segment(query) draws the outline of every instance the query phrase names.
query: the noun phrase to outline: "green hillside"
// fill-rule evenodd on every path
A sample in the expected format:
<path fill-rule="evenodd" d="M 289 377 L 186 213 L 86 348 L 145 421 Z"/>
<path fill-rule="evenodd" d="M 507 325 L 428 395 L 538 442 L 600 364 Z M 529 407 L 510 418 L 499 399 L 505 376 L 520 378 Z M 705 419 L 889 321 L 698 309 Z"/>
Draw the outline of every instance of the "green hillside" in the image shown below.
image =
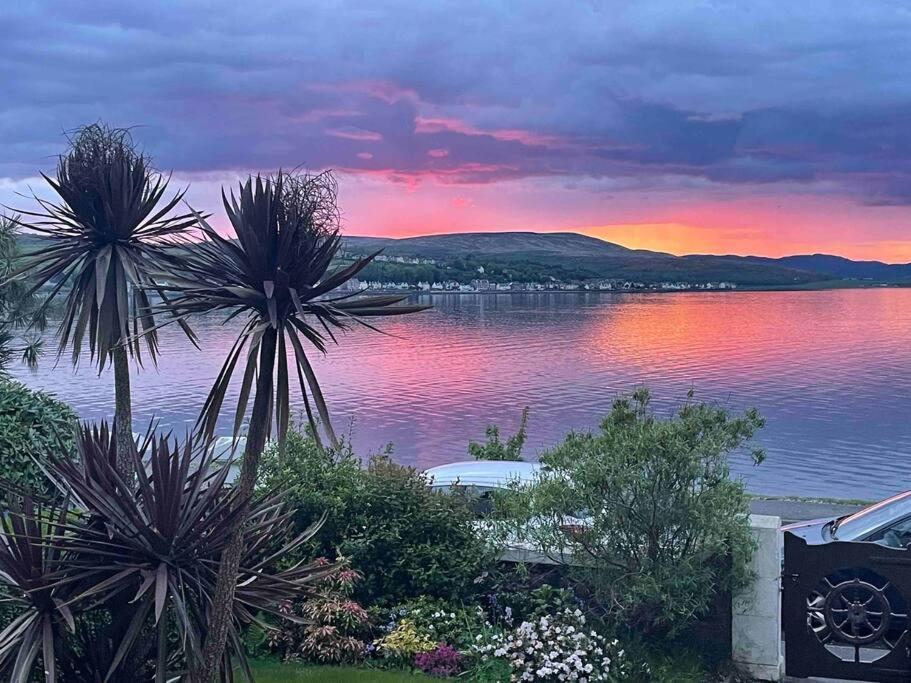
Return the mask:
<path fill-rule="evenodd" d="M 580 234 L 564 232 L 550 233 L 518 232 L 476 232 L 472 233 L 458 233 L 405 238 L 347 237 L 346 241 L 351 248 L 366 251 L 382 248 L 387 255 L 418 255 L 430 258 L 463 256 L 470 253 L 482 254 L 493 257 L 524 258 L 545 254 L 574 257 L 582 254 L 590 256 L 654 257 L 659 256 L 674 258 L 670 255 L 643 250 L 634 250 L 609 242 Z"/>
<path fill-rule="evenodd" d="M 775 263 L 716 256 L 696 256 L 678 257 L 664 253 L 630 249 L 599 239 L 573 233 L 502 232 L 498 233 L 463 233 L 398 239 L 357 237 L 346 237 L 346 248 L 353 253 L 366 253 L 379 249 L 387 256 L 433 259 L 437 262 L 432 265 L 377 263 L 362 273 L 365 279 L 408 282 L 450 279 L 465 281 L 477 276 L 478 266 L 483 267 L 485 276 L 498 281 L 545 281 L 549 276 L 561 280 L 623 279 L 646 283 L 667 282 L 699 283 L 725 281 L 734 282 L 741 286 L 770 287 L 799 286 L 814 282 L 832 280 L 834 276 L 789 267 Z"/>

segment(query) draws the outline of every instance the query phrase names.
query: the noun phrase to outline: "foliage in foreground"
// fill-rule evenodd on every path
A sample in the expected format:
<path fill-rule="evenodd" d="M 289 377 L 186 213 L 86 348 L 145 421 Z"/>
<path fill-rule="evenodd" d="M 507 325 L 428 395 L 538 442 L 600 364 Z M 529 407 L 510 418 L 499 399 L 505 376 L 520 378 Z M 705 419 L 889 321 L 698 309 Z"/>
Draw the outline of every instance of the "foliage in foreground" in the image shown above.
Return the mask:
<path fill-rule="evenodd" d="M 189 443 L 181 447 L 165 438 L 150 438 L 134 454 L 138 477 L 134 483 L 125 483 L 116 470 L 115 437 L 104 428 L 83 430 L 79 438 L 79 460 L 53 459 L 47 469 L 67 500 L 59 508 L 41 509 L 27 496 L 11 505 L 0 526 L 0 580 L 19 607 L 19 616 L 0 633 L 0 674 L 6 680 L 26 682 L 41 667 L 47 682 L 64 681 L 153 680 L 160 683 L 195 667 L 206 634 L 219 559 L 240 515 L 248 512 L 235 490 L 223 487 L 229 468 L 211 470 L 207 459 L 198 457 Z M 238 664 L 249 677 L 240 630 L 267 612 L 281 618 L 279 604 L 306 592 L 309 582 L 331 571 L 332 567 L 296 563 L 277 571 L 275 562 L 295 548 L 314 528 L 283 544 L 289 515 L 272 496 L 252 506 L 244 533 L 244 552 L 238 589 L 232 604 L 231 637 L 221 670 L 229 672 Z"/>
<path fill-rule="evenodd" d="M 366 654 L 366 641 L 369 635 L 370 627 L 368 612 L 351 597 L 356 585 L 361 579 L 360 574 L 352 569 L 345 558 L 341 558 L 337 564 L 337 571 L 315 582 L 311 593 L 283 603 L 280 608 L 283 615 L 295 617 L 294 621 L 288 620 L 268 635 L 268 649 L 287 661 L 308 661 L 326 664 L 349 664 L 361 661 Z M 328 566 L 330 561 L 320 558 L 314 563 L 318 566 Z"/>
<path fill-rule="evenodd" d="M 581 610 L 566 610 L 554 614 L 541 616 L 535 620 L 523 622 L 513 629 L 480 637 L 473 650 L 481 656 L 482 662 L 491 656 L 509 662 L 513 680 L 524 681 L 618 681 L 627 680 L 633 671 L 625 656 L 625 652 L 616 639 L 609 639 L 591 628 Z"/>
<path fill-rule="evenodd" d="M 341 246 L 337 186 L 331 172 L 310 174 L 280 171 L 272 177 L 250 176 L 228 195 L 223 193 L 224 209 L 234 229 L 236 241 L 223 237 L 199 215 L 200 241 L 185 250 L 179 270 L 171 275 L 168 293 L 174 297 L 168 305 L 183 316 L 219 313 L 243 323 L 205 402 L 197 426 L 205 437 L 211 437 L 233 376 L 241 374 L 241 385 L 235 412 L 235 437 L 241 427 L 250 398 L 253 404 L 240 473 L 235 485 L 245 498 L 253 493 L 262 454 L 275 420 L 279 447 L 284 447 L 289 426 L 291 386 L 297 383 L 315 439 L 322 427 L 332 445 L 336 443 L 328 409 L 306 348 L 324 352 L 330 342 L 337 342 L 336 334 L 358 325 L 376 329 L 364 319 L 423 311 L 427 306 L 400 305 L 404 296 L 361 296 L 338 290 L 371 261 L 373 256 L 359 259 L 347 266 L 331 267 Z M 194 678 L 199 683 L 209 683 L 224 650 L 230 606 L 239 568 L 240 532 L 236 530 L 222 559 L 203 658 L 204 666 Z M 316 421 L 310 399 L 321 422 Z"/>
<path fill-rule="evenodd" d="M 353 595 L 366 604 L 392 604 L 421 596 L 448 599 L 466 599 L 479 590 L 477 579 L 490 567 L 494 557 L 493 547 L 475 531 L 473 513 L 464 498 L 434 492 L 429 487 L 426 477 L 415 469 L 395 464 L 386 456 L 373 456 L 365 470 L 344 439 L 338 449 L 321 449 L 309 433 L 291 431 L 284 455 L 277 446 L 267 452 L 260 484 L 267 490 L 283 485 L 287 487 L 286 499 L 295 512 L 296 528 L 305 528 L 326 512 L 326 523 L 313 538 L 312 551 L 332 557 L 342 554 L 364 578 Z"/>
<path fill-rule="evenodd" d="M 487 608 L 437 601 L 417 600 L 394 608 L 380 638 L 375 641 L 376 664 L 393 667 L 414 667 L 439 677 L 460 676 L 466 680 L 505 683 L 509 681 L 649 681 L 647 668 L 633 663 L 603 624 L 587 619 L 574 595 L 569 591 L 543 586 L 537 589 L 498 593 Z"/>
<path fill-rule="evenodd" d="M 734 417 L 719 407 L 689 400 L 671 417 L 663 420 L 651 410 L 649 393 L 644 389 L 616 401 L 597 433 L 571 433 L 564 442 L 541 456 L 542 469 L 538 483 L 499 498 L 500 512 L 507 518 L 502 530 L 535 543 L 551 555 L 574 558 L 571 574 L 579 593 L 594 611 L 626 626 L 631 632 L 653 636 L 674 634 L 707 611 L 716 592 L 738 588 L 748 577 L 748 565 L 753 546 L 749 532 L 748 499 L 742 482 L 731 478 L 727 456 L 747 446 L 763 422 L 755 409 Z M 762 451 L 753 447 L 749 452 L 755 462 L 762 461 Z"/>
<path fill-rule="evenodd" d="M 51 453 L 67 456 L 75 452 L 75 440 L 77 425 L 77 417 L 68 406 L 47 393 L 31 390 L 19 382 L 0 379 L 0 478 L 3 482 L 4 488 L 23 493 L 45 494 L 50 492 L 51 486 L 39 465 Z"/>

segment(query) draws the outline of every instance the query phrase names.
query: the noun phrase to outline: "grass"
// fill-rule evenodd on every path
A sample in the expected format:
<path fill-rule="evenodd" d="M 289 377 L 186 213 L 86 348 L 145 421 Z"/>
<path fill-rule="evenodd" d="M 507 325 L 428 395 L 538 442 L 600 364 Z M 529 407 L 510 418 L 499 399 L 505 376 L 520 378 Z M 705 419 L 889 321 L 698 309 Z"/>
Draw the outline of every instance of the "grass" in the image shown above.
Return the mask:
<path fill-rule="evenodd" d="M 263 660 L 251 662 L 256 683 L 346 683 L 350 681 L 356 683 L 418 683 L 431 680 L 424 676 L 407 672 L 383 671 L 363 668 L 302 665 Z"/>
<path fill-rule="evenodd" d="M 748 498 L 759 500 L 772 500 L 789 501 L 809 503 L 816 503 L 850 505 L 869 505 L 876 501 L 864 499 L 847 499 L 823 497 L 816 496 L 808 497 L 788 495 L 782 496 L 755 494 L 748 493 Z"/>

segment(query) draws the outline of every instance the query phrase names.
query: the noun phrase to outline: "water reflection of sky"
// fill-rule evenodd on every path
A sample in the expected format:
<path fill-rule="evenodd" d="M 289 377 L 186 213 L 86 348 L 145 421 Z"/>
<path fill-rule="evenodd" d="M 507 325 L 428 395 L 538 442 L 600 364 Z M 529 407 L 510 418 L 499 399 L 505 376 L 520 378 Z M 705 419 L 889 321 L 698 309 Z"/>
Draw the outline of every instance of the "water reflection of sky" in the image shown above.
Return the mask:
<path fill-rule="evenodd" d="M 389 337 L 359 329 L 315 364 L 338 430 L 350 429 L 359 452 L 367 454 L 392 441 L 398 460 L 424 467 L 465 457 L 467 440 L 481 438 L 488 422 L 513 430 L 523 406 L 530 405 L 528 452 L 533 455 L 571 429 L 593 429 L 615 395 L 643 382 L 652 388 L 659 410 L 666 411 L 693 386 L 702 397 L 738 410 L 755 404 L 768 420 L 761 437 L 769 459 L 757 469 L 739 461 L 735 466 L 757 492 L 872 498 L 911 486 L 911 290 L 847 290 L 816 292 L 761 293 L 433 295 L 433 311 L 381 322 Z M 143 370 L 134 378 L 134 412 L 138 423 L 154 416 L 179 432 L 191 425 L 237 331 L 209 319 L 196 322 L 203 350 L 197 351 L 172 330 L 163 332 L 161 365 Z M 74 373 L 64 360 L 55 368 L 47 358 L 36 376 L 20 373 L 28 384 L 55 391 L 86 419 L 109 417 L 112 404 L 111 380 L 106 372 L 100 379 L 87 363 Z M 230 429 L 230 411 L 226 410 L 222 428 Z"/>

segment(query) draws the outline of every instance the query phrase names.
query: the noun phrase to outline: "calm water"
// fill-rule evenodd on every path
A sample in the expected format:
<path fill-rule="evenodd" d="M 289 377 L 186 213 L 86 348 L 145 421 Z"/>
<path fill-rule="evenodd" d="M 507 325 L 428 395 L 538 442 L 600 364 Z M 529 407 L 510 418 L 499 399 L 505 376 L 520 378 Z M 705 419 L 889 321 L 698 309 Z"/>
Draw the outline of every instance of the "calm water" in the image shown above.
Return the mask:
<path fill-rule="evenodd" d="M 349 426 L 358 450 L 365 454 L 393 441 L 398 461 L 425 467 L 465 457 L 467 440 L 481 438 L 487 423 L 498 423 L 510 434 L 524 405 L 531 407 L 527 453 L 533 456 L 572 428 L 593 429 L 616 395 L 644 382 L 653 389 L 659 409 L 667 412 L 692 386 L 700 397 L 736 410 L 756 405 L 768 421 L 759 438 L 769 457 L 759 468 L 741 461 L 734 464 L 754 492 L 874 498 L 911 486 L 911 290 L 846 290 L 842 291 L 762 293 L 437 295 L 424 297 L 436 307 L 427 313 L 382 322 L 384 329 L 396 336 L 382 336 L 362 330 L 351 333 L 316 366 L 338 429 Z M 156 416 L 163 424 L 182 429 L 191 424 L 233 338 L 234 330 L 206 320 L 196 323 L 204 351 L 193 350 L 174 330 L 163 333 L 161 367 L 144 369 L 134 380 L 134 413 L 138 422 Z M 87 363 L 75 373 L 63 360 L 56 369 L 48 359 L 35 376 L 21 373 L 28 384 L 55 392 L 86 418 L 109 417 L 113 401 L 110 376 L 99 377 Z"/>

